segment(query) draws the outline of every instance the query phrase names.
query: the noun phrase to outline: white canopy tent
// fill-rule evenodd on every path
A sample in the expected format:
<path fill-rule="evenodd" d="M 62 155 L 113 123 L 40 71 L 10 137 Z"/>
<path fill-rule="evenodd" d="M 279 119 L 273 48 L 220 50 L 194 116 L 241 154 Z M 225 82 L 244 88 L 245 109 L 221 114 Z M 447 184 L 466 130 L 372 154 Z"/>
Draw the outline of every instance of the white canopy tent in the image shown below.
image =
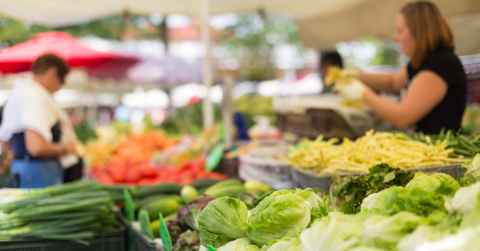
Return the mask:
<path fill-rule="evenodd" d="M 306 15 L 299 18 L 297 22 L 302 39 L 307 47 L 320 48 L 324 48 L 341 41 L 349 41 L 367 35 L 374 35 L 392 39 L 395 31 L 395 23 L 397 14 L 404 5 L 413 1 L 409 0 L 345 0 L 343 1 L 338 1 L 341 8 L 331 9 L 317 8 L 316 13 L 312 11 Z M 455 34 L 456 42 L 456 54 L 463 55 L 480 53 L 480 0 L 430 0 L 437 5 L 442 13 L 448 20 Z"/>

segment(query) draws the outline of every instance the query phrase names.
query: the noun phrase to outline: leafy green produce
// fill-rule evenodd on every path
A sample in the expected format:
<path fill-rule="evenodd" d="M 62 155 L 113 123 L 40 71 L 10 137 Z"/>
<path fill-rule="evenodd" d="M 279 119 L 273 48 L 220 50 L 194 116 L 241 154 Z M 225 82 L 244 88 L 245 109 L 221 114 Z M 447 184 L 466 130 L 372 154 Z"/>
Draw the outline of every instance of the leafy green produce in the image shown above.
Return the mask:
<path fill-rule="evenodd" d="M 140 210 L 138 217 L 140 224 L 141 228 L 141 232 L 149 238 L 153 240 L 154 238 L 154 234 L 151 227 L 151 223 L 148 212 L 144 210 Z"/>
<path fill-rule="evenodd" d="M 237 195 L 246 190 L 242 183 L 238 180 L 234 179 L 230 179 L 228 180 L 222 181 L 215 184 L 207 189 L 204 193 L 205 194 L 212 195 L 218 198 L 227 196 L 230 197 L 237 197 Z"/>
<path fill-rule="evenodd" d="M 189 230 L 183 233 L 182 233 L 173 247 L 173 251 L 199 251 L 201 245 L 199 235 L 197 231 L 191 231 Z"/>
<path fill-rule="evenodd" d="M 208 245 L 217 248 L 235 239 L 245 237 L 247 236 L 245 231 L 247 226 L 248 210 L 244 203 L 237 199 L 222 197 L 223 198 L 218 198 L 210 202 L 201 213 L 198 222 L 201 242 L 203 246 L 207 247 Z"/>
<path fill-rule="evenodd" d="M 264 199 L 251 211 L 251 215 L 248 220 L 247 235 L 250 239 L 260 246 L 267 244 L 271 241 L 276 239 L 280 239 L 291 230 L 298 228 L 304 229 L 310 224 L 311 216 L 312 204 L 293 191 L 287 190 L 281 190 L 273 193 Z"/>
<path fill-rule="evenodd" d="M 166 220 L 166 222 L 165 223 L 171 238 L 172 243 L 176 243 L 183 231 L 179 222 L 178 221 L 170 220 Z M 160 236 L 159 234 L 158 237 Z"/>
<path fill-rule="evenodd" d="M 98 138 L 93 126 L 93 122 L 92 121 L 84 120 L 82 123 L 74 127 L 74 131 L 76 135 L 78 140 L 83 143 L 85 143 L 88 141 L 93 140 Z"/>
<path fill-rule="evenodd" d="M 299 251 L 303 250 L 303 247 L 299 236 L 303 229 L 299 228 L 295 228 L 297 229 L 292 230 L 285 235 L 282 239 L 276 240 L 271 241 L 269 244 L 262 247 L 261 251 Z"/>
<path fill-rule="evenodd" d="M 460 178 L 459 183 L 463 186 L 468 186 L 477 182 L 480 181 L 480 154 L 476 154 L 474 158 L 468 162 L 462 165 L 462 167 L 467 169 L 466 173 L 465 173 L 464 177 Z"/>
<path fill-rule="evenodd" d="M 216 196 L 206 195 L 205 194 L 198 197 L 186 207 L 179 210 L 177 214 L 178 222 L 185 228 L 190 228 L 194 230 L 198 230 L 198 221 L 201 213 L 203 209 L 207 206 L 209 202 L 215 200 Z"/>
<path fill-rule="evenodd" d="M 374 215 L 368 218 L 364 223 L 363 236 L 363 241 L 362 245 L 372 247 L 390 249 L 396 245 L 402 238 L 416 229 L 418 225 L 429 223 L 427 219 L 409 212 L 401 212 L 393 216 Z"/>
<path fill-rule="evenodd" d="M 362 204 L 361 209 L 362 213 L 363 211 L 386 215 L 393 215 L 405 211 L 411 212 L 421 216 L 427 216 L 436 211 L 444 211 L 445 200 L 443 195 L 421 189 L 417 187 L 410 189 L 394 186 L 382 191 L 378 193 L 372 194 L 365 198 Z"/>
<path fill-rule="evenodd" d="M 379 164 L 381 165 L 374 166 L 369 169 L 370 175 L 350 176 L 345 180 L 334 190 L 333 195 L 337 197 L 346 197 L 346 201 L 340 206 L 340 211 L 349 214 L 360 213 L 362 201 L 368 196 L 393 186 L 404 186 L 413 179 L 414 176 L 411 171 L 407 171 L 391 167 L 386 164 Z"/>
<path fill-rule="evenodd" d="M 453 196 L 460 187 L 459 183 L 455 179 L 448 175 L 443 173 L 436 173 L 429 176 L 421 172 L 415 174 L 414 179 L 409 182 L 406 187 L 407 189 L 411 189 L 416 187 L 424 190 L 441 194 L 449 196 Z"/>
<path fill-rule="evenodd" d="M 245 237 L 244 238 L 240 238 L 230 242 L 222 246 L 217 249 L 219 251 L 260 251 L 260 248 L 254 244 L 253 244 L 251 240 Z"/>
<path fill-rule="evenodd" d="M 363 224 L 368 215 L 362 214 L 350 215 L 339 212 L 331 212 L 328 216 L 315 221 L 312 225 L 300 234 L 300 239 L 304 247 L 304 250 L 309 251 L 313 250 L 318 251 L 327 251 L 331 250 L 346 251 L 358 245 L 361 241 L 361 235 L 363 228 Z"/>
<path fill-rule="evenodd" d="M 480 193 L 480 183 L 476 183 L 468 187 L 464 187 L 459 189 L 451 199 L 449 199 L 445 205 L 447 210 L 452 213 L 456 213 L 464 215 L 470 213 L 474 211 L 478 201 L 478 196 Z"/>

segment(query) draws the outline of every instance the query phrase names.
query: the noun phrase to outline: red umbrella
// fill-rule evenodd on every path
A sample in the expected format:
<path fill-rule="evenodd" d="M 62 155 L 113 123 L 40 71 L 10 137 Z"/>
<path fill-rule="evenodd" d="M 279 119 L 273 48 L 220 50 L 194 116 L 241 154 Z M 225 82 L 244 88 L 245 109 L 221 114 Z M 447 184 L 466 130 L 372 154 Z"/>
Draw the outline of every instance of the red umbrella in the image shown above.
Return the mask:
<path fill-rule="evenodd" d="M 114 60 L 136 62 L 137 58 L 124 56 L 112 53 L 98 51 L 90 48 L 83 42 L 66 33 L 60 32 L 44 32 L 36 35 L 30 40 L 0 51 L 0 72 L 4 73 L 16 73 L 30 70 L 33 62 L 40 56 L 46 53 L 53 53 L 65 59 L 70 67 L 83 67 L 92 68 Z"/>

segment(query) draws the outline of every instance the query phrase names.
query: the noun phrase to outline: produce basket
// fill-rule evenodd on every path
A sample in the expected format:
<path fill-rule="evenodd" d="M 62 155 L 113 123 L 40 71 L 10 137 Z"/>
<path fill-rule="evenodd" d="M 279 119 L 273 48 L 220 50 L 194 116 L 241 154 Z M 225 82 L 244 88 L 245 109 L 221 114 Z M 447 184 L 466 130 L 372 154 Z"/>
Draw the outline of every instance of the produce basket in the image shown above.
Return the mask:
<path fill-rule="evenodd" d="M 165 251 L 162 247 L 132 227 L 131 224 L 122 214 L 118 213 L 117 216 L 122 224 L 126 229 L 126 251 Z"/>
<path fill-rule="evenodd" d="M 291 175 L 290 167 L 283 162 L 275 158 L 279 154 L 283 154 L 288 150 L 284 147 L 259 147 L 240 157 L 239 170 L 239 178 L 245 181 L 254 180 L 260 181 L 278 190 L 283 189 L 294 189 L 294 184 Z"/>
<path fill-rule="evenodd" d="M 327 190 L 329 189 L 332 178 L 349 176 L 356 175 L 360 175 L 364 173 L 341 173 L 337 174 L 325 175 L 319 174 L 312 171 L 291 167 L 291 173 L 295 187 L 302 188 L 319 188 L 323 190 Z M 445 173 L 451 176 L 456 179 L 462 178 L 466 171 L 466 169 L 461 167 L 462 164 L 451 164 L 451 165 L 428 167 L 416 168 L 409 168 L 405 170 L 410 170 L 414 173 L 419 172 L 423 172 L 427 174 L 440 173 Z"/>
<path fill-rule="evenodd" d="M 71 241 L 56 240 L 36 239 L 26 239 L 11 241 L 0 241 L 0 251 L 66 251 L 64 250 L 73 251 L 125 251 L 125 227 L 119 224 L 118 229 L 107 231 L 100 233 L 93 239 L 87 240 L 91 245 L 88 246 Z"/>

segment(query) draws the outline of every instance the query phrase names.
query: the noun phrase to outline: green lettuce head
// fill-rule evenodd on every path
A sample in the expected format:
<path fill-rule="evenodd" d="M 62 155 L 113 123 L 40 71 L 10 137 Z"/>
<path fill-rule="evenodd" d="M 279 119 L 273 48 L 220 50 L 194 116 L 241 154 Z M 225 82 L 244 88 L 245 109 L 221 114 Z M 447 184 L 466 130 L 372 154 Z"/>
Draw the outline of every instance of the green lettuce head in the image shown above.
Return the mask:
<path fill-rule="evenodd" d="M 409 189 L 394 186 L 382 191 L 378 193 L 372 194 L 365 198 L 362 204 L 362 212 L 370 212 L 385 215 L 394 215 L 397 213 L 407 211 L 423 216 L 427 216 L 436 211 L 444 211 L 445 200 L 443 195 L 427 191 L 417 187 Z"/>
<path fill-rule="evenodd" d="M 223 197 L 214 200 L 209 203 L 201 213 L 198 221 L 201 244 L 206 247 L 209 245 L 216 248 L 222 246 L 235 239 L 246 237 L 246 232 L 248 214 L 248 210 L 245 204 L 239 200 L 227 197 Z"/>
<path fill-rule="evenodd" d="M 223 246 L 222 246 L 217 249 L 219 251 L 259 251 L 260 249 L 259 247 L 254 244 L 253 244 L 251 240 L 245 237 L 230 242 Z"/>
<path fill-rule="evenodd" d="M 260 246 L 262 246 L 273 240 L 280 239 L 283 237 L 290 231 L 297 228 L 305 229 L 309 225 L 311 218 L 311 204 L 293 191 L 285 190 L 281 190 L 273 193 L 260 202 L 260 204 L 251 211 L 251 215 L 248 220 L 247 235 L 253 242 Z"/>
<path fill-rule="evenodd" d="M 425 218 L 421 217 L 409 212 L 401 212 L 393 216 L 375 215 L 367 219 L 364 224 L 363 235 L 363 245 L 369 247 L 391 249 L 404 237 L 412 232 L 421 224 L 427 224 L 429 221 Z"/>
<path fill-rule="evenodd" d="M 282 239 L 276 240 L 271 241 L 268 245 L 263 246 L 261 250 L 259 251 L 303 251 L 303 246 L 300 240 L 299 234 L 304 230 L 300 228 L 295 228 L 297 229 L 292 230 L 283 237 Z"/>
<path fill-rule="evenodd" d="M 437 193 L 449 196 L 453 196 L 460 187 L 460 185 L 457 180 L 450 176 L 446 174 L 442 173 L 438 173 L 428 176 L 421 172 L 416 173 L 414 179 L 409 182 L 406 187 L 407 189 L 418 188 L 431 192 Z"/>
<path fill-rule="evenodd" d="M 363 223 L 368 216 L 369 215 L 360 213 L 355 215 L 345 214 L 338 212 L 331 212 L 328 216 L 315 221 L 310 228 L 305 229 L 300 235 L 300 239 L 303 246 L 303 251 L 327 251 L 331 250 L 346 251 L 358 245 L 361 240 L 361 235 L 363 227 Z"/>

